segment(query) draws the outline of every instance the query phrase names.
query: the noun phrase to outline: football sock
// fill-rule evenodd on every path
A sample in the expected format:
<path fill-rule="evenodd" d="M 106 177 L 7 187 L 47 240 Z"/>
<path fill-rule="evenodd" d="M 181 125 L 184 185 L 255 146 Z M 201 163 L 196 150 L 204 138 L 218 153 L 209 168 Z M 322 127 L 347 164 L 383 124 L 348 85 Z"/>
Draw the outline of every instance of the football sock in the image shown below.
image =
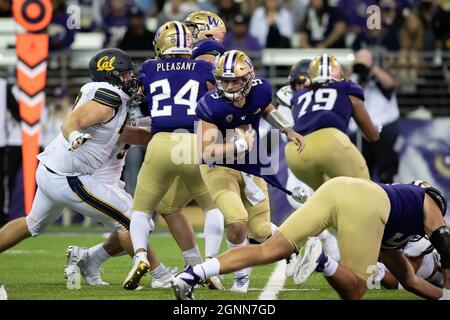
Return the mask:
<path fill-rule="evenodd" d="M 224 232 L 224 219 L 223 215 L 220 210 L 216 208 L 208 211 L 206 213 L 204 230 L 205 244 L 205 257 L 215 257 L 218 255 L 220 248 Z"/>
<path fill-rule="evenodd" d="M 241 278 L 249 275 L 251 268 L 246 268 L 239 270 L 234 273 L 234 277 L 237 278 Z M 234 248 L 240 247 L 244 247 L 248 244 L 247 239 L 245 241 L 239 244 L 234 244 L 227 240 L 227 245 L 229 249 Z"/>
<path fill-rule="evenodd" d="M 197 245 L 191 249 L 184 251 L 183 250 L 183 255 L 185 263 L 185 265 L 195 266 L 196 265 L 202 263 L 202 259 L 201 256 L 200 251 Z"/>
<path fill-rule="evenodd" d="M 336 272 L 339 265 L 338 262 L 337 262 L 330 257 L 326 257 L 329 259 L 324 263 L 324 267 L 322 272 L 325 277 L 329 277 L 333 276 Z"/>
<path fill-rule="evenodd" d="M 213 258 L 206 261 L 199 265 L 194 266 L 193 270 L 196 275 L 203 279 L 218 275 L 220 271 L 220 264 L 217 258 Z"/>
<path fill-rule="evenodd" d="M 152 228 L 149 221 L 150 216 L 146 213 L 137 211 L 133 211 L 131 217 L 130 230 L 130 234 L 133 246 L 135 253 L 139 249 L 143 249 L 147 252 L 147 245 L 148 247 L 147 241 Z"/>
<path fill-rule="evenodd" d="M 103 246 L 103 244 L 99 244 L 95 246 L 88 249 L 88 254 L 89 262 L 90 264 L 94 264 L 99 267 L 104 262 L 111 257 L 106 251 Z"/>
<path fill-rule="evenodd" d="M 168 272 L 168 270 L 165 265 L 161 262 L 156 268 L 150 271 L 151 275 L 155 278 L 158 278 L 164 275 Z"/>

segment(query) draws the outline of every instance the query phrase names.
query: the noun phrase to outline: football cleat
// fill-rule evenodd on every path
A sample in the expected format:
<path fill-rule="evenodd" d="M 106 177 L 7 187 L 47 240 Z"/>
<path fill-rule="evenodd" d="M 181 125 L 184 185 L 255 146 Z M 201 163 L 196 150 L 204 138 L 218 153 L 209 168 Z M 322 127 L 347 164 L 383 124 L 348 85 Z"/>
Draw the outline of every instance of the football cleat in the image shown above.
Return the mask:
<path fill-rule="evenodd" d="M 173 276 L 178 272 L 177 268 L 173 268 L 175 269 L 168 269 L 168 271 L 160 276 L 156 277 L 152 275 L 151 288 L 169 288 L 171 287 L 171 283 L 170 281 Z"/>
<path fill-rule="evenodd" d="M 129 290 L 136 290 L 142 277 L 145 276 L 150 269 L 150 265 L 147 259 L 145 258 L 139 258 L 135 257 L 133 267 L 132 269 L 123 283 L 123 288 Z"/>
<path fill-rule="evenodd" d="M 205 285 L 207 285 L 209 289 L 214 290 L 225 290 L 225 288 L 221 282 L 221 280 L 219 276 L 215 276 L 205 279 Z"/>
<path fill-rule="evenodd" d="M 66 267 L 64 271 L 68 287 L 73 287 L 77 283 L 80 272 L 82 276 L 85 280 L 86 284 L 93 286 L 105 286 L 110 284 L 103 281 L 100 276 L 100 270 L 99 266 L 90 262 L 90 260 L 87 248 L 75 246 L 69 246 L 66 251 L 67 259 L 68 257 Z"/>
<path fill-rule="evenodd" d="M 202 280 L 194 272 L 192 266 L 188 266 L 184 271 L 179 273 L 171 278 L 170 282 L 175 294 L 177 300 L 194 300 L 194 290 L 196 286 L 202 284 Z"/>
<path fill-rule="evenodd" d="M 310 238 L 305 245 L 304 254 L 303 258 L 298 260 L 294 268 L 293 280 L 295 284 L 301 284 L 307 281 L 312 274 L 316 269 L 318 267 L 320 258 L 323 252 L 322 248 L 322 244 L 320 240 L 316 238 Z"/>
<path fill-rule="evenodd" d="M 290 256 L 290 257 L 286 259 L 286 263 L 285 276 L 288 278 L 293 276 L 294 272 L 295 265 L 296 265 L 298 260 L 301 259 L 301 256 L 295 252 Z"/>
<path fill-rule="evenodd" d="M 247 293 L 249 285 L 249 275 L 244 275 L 246 276 L 239 277 L 235 277 L 234 282 L 230 290 L 232 292 Z"/>

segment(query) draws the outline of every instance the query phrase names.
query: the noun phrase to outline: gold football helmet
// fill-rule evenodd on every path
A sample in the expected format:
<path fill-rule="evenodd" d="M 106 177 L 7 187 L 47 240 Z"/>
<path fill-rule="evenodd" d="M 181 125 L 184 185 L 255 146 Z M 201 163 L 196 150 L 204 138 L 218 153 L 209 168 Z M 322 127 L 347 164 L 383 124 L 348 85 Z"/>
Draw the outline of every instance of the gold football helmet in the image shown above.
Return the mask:
<path fill-rule="evenodd" d="M 314 58 L 311 63 L 308 69 L 308 73 L 310 78 L 313 83 L 326 83 L 335 81 L 339 81 L 343 80 L 343 72 L 341 67 L 339 63 L 333 55 L 323 54 Z"/>
<path fill-rule="evenodd" d="M 186 18 L 184 22 L 186 26 L 188 26 L 192 33 L 194 39 L 194 43 L 207 38 L 212 38 L 218 41 L 223 42 L 226 32 L 226 28 L 225 24 L 221 18 L 217 14 L 207 11 L 203 10 L 201 11 L 193 12 Z"/>
<path fill-rule="evenodd" d="M 192 53 L 193 39 L 191 31 L 182 23 L 178 21 L 169 21 L 165 23 L 158 29 L 153 42 L 156 57 L 161 58 L 165 55 L 179 55 L 184 54 L 191 55 Z"/>
<path fill-rule="evenodd" d="M 245 97 L 249 94 L 252 86 L 252 82 L 255 76 L 253 66 L 251 60 L 244 52 L 237 50 L 232 50 L 224 53 L 217 62 L 215 70 L 216 84 L 219 94 L 220 94 L 233 101 L 240 98 Z"/>

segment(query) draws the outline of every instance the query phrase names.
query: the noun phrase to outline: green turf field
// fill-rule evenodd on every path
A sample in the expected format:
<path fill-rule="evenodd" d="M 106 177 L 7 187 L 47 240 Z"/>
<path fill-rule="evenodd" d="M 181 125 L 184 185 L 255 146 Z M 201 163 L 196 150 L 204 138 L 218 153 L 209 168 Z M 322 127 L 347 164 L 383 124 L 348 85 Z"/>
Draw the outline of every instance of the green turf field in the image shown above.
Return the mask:
<path fill-rule="evenodd" d="M 23 299 L 87 299 L 91 300 L 112 299 L 174 299 L 172 289 L 150 289 L 150 275 L 143 278 L 142 282 L 145 286 L 142 291 L 132 292 L 122 289 L 121 284 L 132 266 L 131 258 L 124 256 L 111 259 L 105 263 L 102 275 L 103 280 L 111 284 L 106 287 L 90 287 L 85 285 L 82 279 L 82 290 L 68 290 L 62 273 L 66 262 L 65 250 L 68 245 L 76 245 L 89 247 L 103 241 L 102 232 L 95 232 L 79 233 L 85 229 L 72 228 L 68 230 L 56 227 L 45 235 L 33 239 L 29 239 L 0 255 L 0 283 L 5 284 L 10 300 Z M 196 299 L 233 300 L 245 299 L 249 300 L 258 299 L 275 267 L 275 264 L 254 268 L 251 275 L 250 290 L 247 294 L 240 294 L 224 291 L 216 291 L 203 288 L 196 290 L 195 295 Z M 339 299 L 337 295 L 326 282 L 322 276 L 318 274 L 313 276 L 306 284 L 300 287 L 295 285 L 291 279 L 287 280 L 283 288 L 278 294 L 277 298 L 285 300 L 315 299 L 325 300 L 332 299 Z M 165 233 L 154 233 L 151 238 L 151 242 L 161 260 L 168 266 L 182 268 L 183 264 L 181 253 L 173 239 Z M 415 299 L 415 296 L 402 290 L 372 290 L 365 295 L 365 299 Z M 224 285 L 228 288 L 232 285 L 232 275 L 225 275 L 223 281 Z M 203 251 L 203 239 L 199 239 L 199 245 Z"/>

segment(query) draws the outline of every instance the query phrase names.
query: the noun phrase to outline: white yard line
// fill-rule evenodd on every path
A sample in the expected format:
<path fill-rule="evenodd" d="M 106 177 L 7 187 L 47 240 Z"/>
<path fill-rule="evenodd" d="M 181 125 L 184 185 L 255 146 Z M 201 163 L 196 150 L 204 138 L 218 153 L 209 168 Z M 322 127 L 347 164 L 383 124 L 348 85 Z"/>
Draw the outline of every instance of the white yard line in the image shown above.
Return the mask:
<path fill-rule="evenodd" d="M 277 263 L 275 269 L 271 275 L 263 291 L 257 300 L 276 300 L 278 292 L 283 289 L 286 279 L 285 275 L 286 261 L 283 259 Z"/>

